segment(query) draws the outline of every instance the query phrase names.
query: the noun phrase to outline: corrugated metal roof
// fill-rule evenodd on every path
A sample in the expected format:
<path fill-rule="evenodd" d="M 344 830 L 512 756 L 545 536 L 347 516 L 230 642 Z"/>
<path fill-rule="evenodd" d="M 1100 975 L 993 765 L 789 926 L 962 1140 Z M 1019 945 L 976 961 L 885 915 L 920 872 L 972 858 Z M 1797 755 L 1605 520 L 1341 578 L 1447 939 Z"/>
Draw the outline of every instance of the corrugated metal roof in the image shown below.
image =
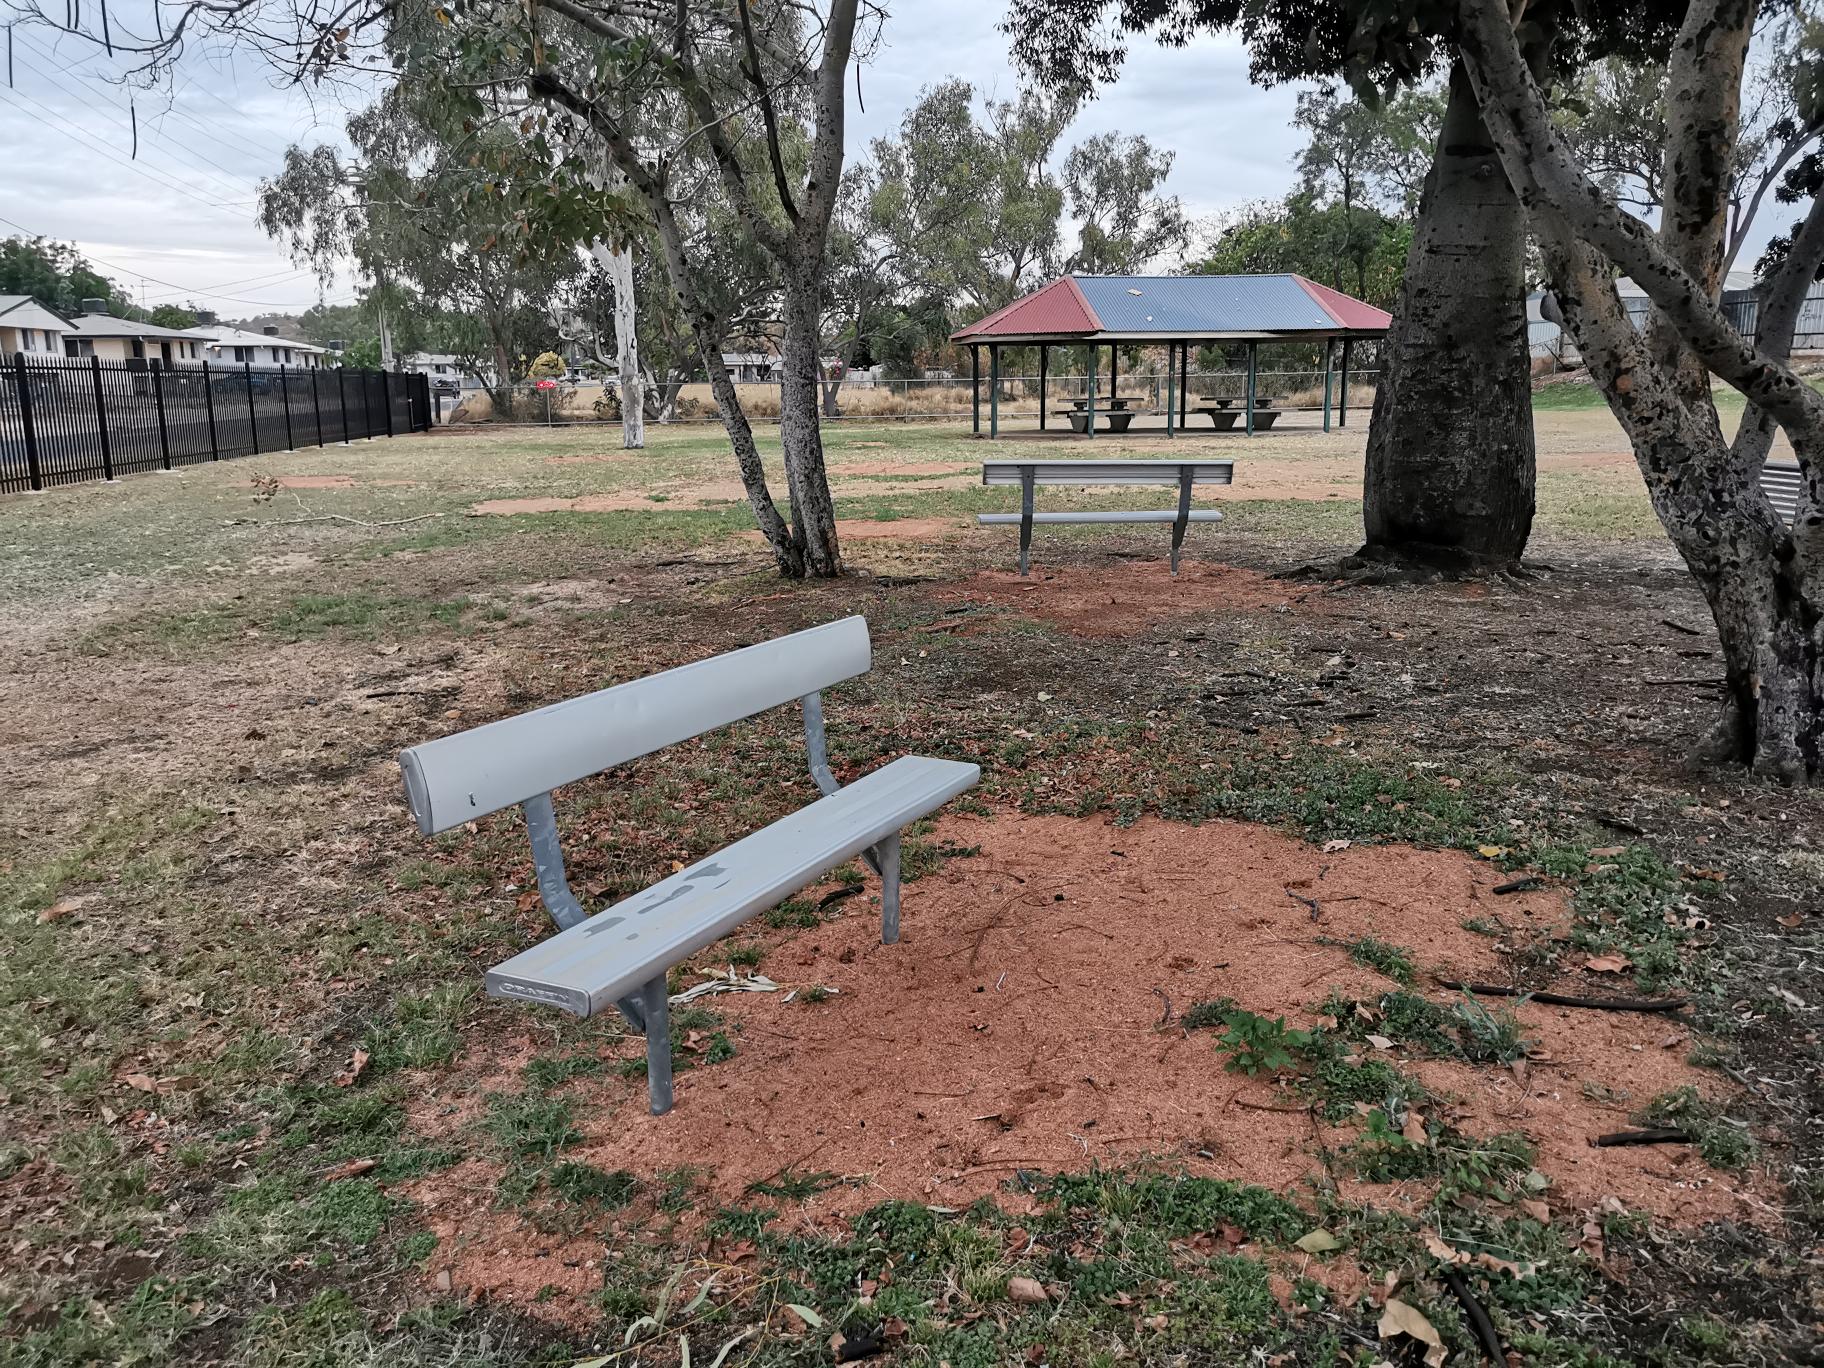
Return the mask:
<path fill-rule="evenodd" d="M 1140 277 L 1134 276 L 1083 277 L 1078 282 L 1106 331 L 1110 333 L 1257 332 L 1309 331 L 1335 328 L 1337 322 L 1288 275 Z"/>
<path fill-rule="evenodd" d="M 1076 278 L 1065 276 L 952 334 L 952 341 L 980 335 L 1032 335 L 1055 336 L 1096 333 L 1099 329 L 1097 317 L 1086 300 Z"/>
<path fill-rule="evenodd" d="M 1284 333 L 1380 332 L 1391 324 L 1389 315 L 1358 300 L 1291 274 L 1208 276 L 1066 276 L 951 335 L 958 341 L 981 341 L 1001 337 L 1063 337 L 1093 334 L 1168 339 L 1205 334 L 1269 336 Z"/>
<path fill-rule="evenodd" d="M 1392 320 L 1389 313 L 1341 292 L 1296 274 L 1293 278 L 1329 313 L 1343 326 L 1353 331 L 1382 331 L 1390 327 Z"/>
<path fill-rule="evenodd" d="M 172 339 L 207 341 L 211 335 L 201 331 L 171 328 L 146 322 L 137 322 L 105 314 L 83 314 L 73 319 L 68 331 L 75 335 L 96 338 L 124 337 L 129 338 Z"/>

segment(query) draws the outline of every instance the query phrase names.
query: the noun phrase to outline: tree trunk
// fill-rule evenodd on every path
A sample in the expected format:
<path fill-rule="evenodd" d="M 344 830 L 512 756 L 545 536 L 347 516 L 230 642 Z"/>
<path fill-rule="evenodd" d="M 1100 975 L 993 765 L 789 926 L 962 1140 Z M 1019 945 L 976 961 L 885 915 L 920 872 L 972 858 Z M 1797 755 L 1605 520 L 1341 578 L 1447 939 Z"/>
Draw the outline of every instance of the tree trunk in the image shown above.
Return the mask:
<path fill-rule="evenodd" d="M 1403 561 L 1457 573 L 1515 567 L 1525 549 L 1534 513 L 1535 457 L 1525 299 L 1526 218 L 1485 132 L 1471 86 L 1459 67 L 1451 75 L 1449 102 L 1433 167 L 1427 179 L 1392 326 L 1384 345 L 1368 439 L 1364 491 L 1365 559 Z"/>
<path fill-rule="evenodd" d="M 793 541 L 803 555 L 806 573 L 822 578 L 840 575 L 842 567 L 821 439 L 820 414 L 820 352 L 821 284 L 819 266 L 795 262 L 786 273 L 783 306 L 781 401 L 781 435 L 792 507 Z"/>
<path fill-rule="evenodd" d="M 620 404 L 624 449 L 644 449 L 644 376 L 639 365 L 632 246 L 630 242 L 609 252 L 606 264 L 614 294 L 614 319 Z"/>
<path fill-rule="evenodd" d="M 1631 443 L 1656 512 L 1711 607 L 1723 650 L 1727 693 L 1723 715 L 1702 750 L 1708 758 L 1746 760 L 1756 773 L 1785 782 L 1816 781 L 1824 772 L 1824 403 L 1784 364 L 1802 294 L 1824 259 L 1824 201 L 1814 201 L 1785 265 L 1768 284 L 1765 347 L 1751 346 L 1734 331 L 1717 304 L 1727 200 L 1726 179 L 1737 143 L 1736 104 L 1756 12 L 1754 0 L 1692 0 L 1668 67 L 1667 181 L 1680 189 L 1657 234 L 1627 215 L 1597 187 L 1555 134 L 1546 105 L 1518 52 L 1502 0 L 1460 0 L 1461 52 L 1479 90 L 1504 164 L 1530 210 L 1568 329 Z M 1801 468 L 1797 515 L 1788 528 L 1759 488 L 1760 469 L 1775 420 L 1787 431 Z M 1739 389 L 1751 404 L 1735 446 L 1725 441 L 1710 392 L 1711 373 Z M 1614 287 L 1618 267 L 1643 286 L 1655 308 L 1645 335 L 1634 329 Z"/>

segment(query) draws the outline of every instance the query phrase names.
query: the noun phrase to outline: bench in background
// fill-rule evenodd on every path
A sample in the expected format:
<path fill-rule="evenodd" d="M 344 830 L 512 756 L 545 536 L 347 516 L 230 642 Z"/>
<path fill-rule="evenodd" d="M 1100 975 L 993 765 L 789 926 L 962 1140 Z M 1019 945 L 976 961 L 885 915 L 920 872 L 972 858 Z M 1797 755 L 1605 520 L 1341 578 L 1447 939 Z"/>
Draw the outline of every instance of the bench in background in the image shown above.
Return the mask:
<path fill-rule="evenodd" d="M 1769 461 L 1764 463 L 1760 479 L 1762 489 L 1781 518 L 1790 525 L 1796 519 L 1801 476 L 1800 467 L 1796 461 Z"/>
<path fill-rule="evenodd" d="M 1171 523 L 1171 573 L 1176 574 L 1185 531 L 1190 522 L 1219 522 L 1223 513 L 1214 509 L 1191 509 L 1190 500 L 1194 484 L 1232 484 L 1234 462 L 1227 460 L 1168 459 L 1091 461 L 1077 460 L 1015 460 L 983 461 L 983 486 L 1020 485 L 1023 503 L 1019 514 L 986 513 L 978 515 L 979 525 L 1018 525 L 1020 529 L 1019 562 L 1022 577 L 1029 573 L 1032 530 L 1036 524 L 1099 524 Z M 1040 485 L 1105 486 L 1152 485 L 1178 486 L 1178 507 L 1174 510 L 1142 511 L 1068 511 L 1040 513 L 1035 511 L 1035 488 Z"/>
<path fill-rule="evenodd" d="M 646 1039 L 650 1105 L 655 1116 L 670 1110 L 673 1098 L 666 976 L 672 967 L 859 854 L 882 879 L 882 943 L 898 941 L 900 905 L 900 830 L 979 781 L 978 766 L 934 758 L 905 756 L 841 787 L 828 767 L 820 690 L 869 670 L 872 650 L 865 618 L 854 616 L 415 746 L 400 755 L 408 802 L 421 831 L 430 836 L 516 804 L 524 813 L 542 901 L 559 933 L 486 972 L 487 994 L 545 1003 L 585 1018 L 616 1007 Z M 796 699 L 802 702 L 809 769 L 824 797 L 592 917 L 568 887 L 552 796 L 554 789 Z"/>

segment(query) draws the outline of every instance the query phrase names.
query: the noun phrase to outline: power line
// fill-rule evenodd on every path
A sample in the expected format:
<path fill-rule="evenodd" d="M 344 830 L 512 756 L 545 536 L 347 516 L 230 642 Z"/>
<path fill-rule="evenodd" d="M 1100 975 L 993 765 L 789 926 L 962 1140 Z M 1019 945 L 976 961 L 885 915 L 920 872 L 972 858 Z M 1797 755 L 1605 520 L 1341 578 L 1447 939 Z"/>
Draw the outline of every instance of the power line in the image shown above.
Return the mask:
<path fill-rule="evenodd" d="M 173 102 L 157 112 L 159 117 L 174 116 L 185 121 L 209 137 L 239 145 L 239 149 L 256 156 L 282 159 L 286 150 L 274 143 L 260 143 L 235 128 L 212 128 Z M 42 46 L 29 36 L 21 36 L 24 42 L 46 60 L 52 62 L 62 71 L 99 93 L 105 94 L 108 83 L 92 76 L 78 67 L 76 63 L 63 61 L 54 48 Z M 160 136 L 188 150 L 188 144 L 178 143 L 161 132 Z M 108 97 L 119 108 L 125 108 L 116 97 Z M 173 101 L 178 92 L 172 91 Z"/>
<path fill-rule="evenodd" d="M 25 100 L 52 117 L 52 130 L 68 137 L 108 160 L 204 207 L 220 211 L 251 211 L 256 201 L 228 202 L 207 200 L 161 174 L 156 174 L 145 165 L 122 158 L 111 149 L 97 142 L 85 133 L 69 125 L 52 109 L 23 92 L 16 90 L 0 90 L 0 94 L 15 100 Z"/>
<path fill-rule="evenodd" d="M 207 172 L 190 172 L 188 168 L 181 168 L 189 174 L 194 174 L 218 181 L 227 193 L 246 193 L 247 187 L 242 181 L 241 175 L 178 142 L 160 131 L 157 135 L 161 141 L 187 153 L 198 161 L 205 163 L 230 178 L 226 180 L 212 176 Z M 49 73 L 41 70 L 34 73 L 54 86 L 72 99 L 81 102 L 82 98 L 77 92 L 64 85 Z M 115 120 L 115 127 L 126 127 L 120 121 Z M 222 194 L 224 190 L 211 190 L 211 193 Z M 91 111 L 100 114 L 99 110 L 91 105 Z"/>

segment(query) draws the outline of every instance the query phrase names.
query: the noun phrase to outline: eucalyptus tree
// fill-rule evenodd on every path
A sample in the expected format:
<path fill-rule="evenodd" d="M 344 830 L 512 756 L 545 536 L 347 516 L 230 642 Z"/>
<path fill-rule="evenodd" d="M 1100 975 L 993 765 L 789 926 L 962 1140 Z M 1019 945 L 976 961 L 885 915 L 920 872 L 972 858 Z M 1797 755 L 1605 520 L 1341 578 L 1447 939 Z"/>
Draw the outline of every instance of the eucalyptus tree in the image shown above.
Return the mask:
<path fill-rule="evenodd" d="M 527 5 L 465 0 L 184 0 L 152 36 L 117 27 L 106 41 L 145 78 L 169 77 L 188 48 L 203 41 L 253 47 L 299 79 L 331 79 L 352 68 L 467 103 L 472 129 L 494 124 L 517 131 L 518 146 L 477 148 L 472 166 L 497 173 L 484 187 L 515 215 L 514 236 L 498 240 L 512 254 L 546 228 L 568 226 L 575 251 L 636 208 L 652 219 L 667 272 L 703 361 L 754 515 L 785 575 L 839 575 L 841 560 L 822 447 L 818 407 L 819 340 L 828 238 L 844 157 L 844 89 L 863 15 L 863 0 L 757 6 L 746 0 L 709 0 L 665 6 L 649 0 L 544 0 Z M 769 490 L 753 432 L 726 370 L 701 267 L 691 260 L 671 186 L 672 161 L 688 143 L 704 149 L 721 193 L 778 275 L 783 363 L 781 426 L 791 516 L 788 522 Z M 100 44 L 105 38 L 92 16 L 72 7 L 61 21 L 25 0 L 31 19 Z M 604 159 L 625 184 L 600 184 Z M 882 12 L 868 0 L 870 26 Z"/>
<path fill-rule="evenodd" d="M 1758 772 L 1787 782 L 1816 782 L 1824 771 L 1824 397 L 1786 364 L 1802 300 L 1824 268 L 1824 199 L 1814 181 L 1803 216 L 1768 279 L 1755 338 L 1737 334 L 1718 304 L 1727 254 L 1732 176 L 1739 151 L 1741 88 L 1758 7 L 1756 0 L 1689 0 L 1668 62 L 1661 222 L 1656 229 L 1630 214 L 1594 178 L 1552 119 L 1547 97 L 1525 60 L 1507 0 L 1457 0 L 1464 72 L 1475 88 L 1497 154 L 1531 217 L 1567 326 L 1632 445 L 1657 514 L 1709 602 L 1723 647 L 1728 691 L 1722 715 L 1703 749 L 1708 756 L 1746 761 Z M 1801 469 L 1796 516 L 1789 527 L 1771 506 L 1757 479 L 1777 427 L 1787 434 Z M 1711 392 L 1712 375 L 1742 392 L 1750 407 L 1732 441 L 1724 435 Z M 1623 271 L 1647 293 L 1653 310 L 1644 332 L 1630 323 L 1614 284 Z M 1815 66 L 1824 56 L 1813 29 L 1806 59 Z M 1816 82 L 1806 90 L 1806 116 L 1818 114 Z"/>

